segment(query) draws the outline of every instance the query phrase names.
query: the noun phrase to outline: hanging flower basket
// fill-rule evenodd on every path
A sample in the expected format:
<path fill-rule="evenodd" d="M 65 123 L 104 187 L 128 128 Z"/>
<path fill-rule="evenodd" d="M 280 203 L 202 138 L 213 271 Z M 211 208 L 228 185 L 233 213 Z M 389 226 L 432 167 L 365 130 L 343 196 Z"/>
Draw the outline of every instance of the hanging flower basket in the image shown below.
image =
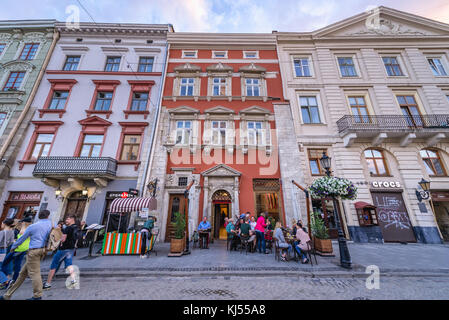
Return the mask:
<path fill-rule="evenodd" d="M 343 200 L 353 200 L 357 199 L 357 188 L 352 182 L 348 180 L 343 178 L 333 177 L 329 177 L 325 176 L 316 180 L 309 189 L 312 198 L 317 199 L 328 198 L 332 198 L 332 197 Z"/>

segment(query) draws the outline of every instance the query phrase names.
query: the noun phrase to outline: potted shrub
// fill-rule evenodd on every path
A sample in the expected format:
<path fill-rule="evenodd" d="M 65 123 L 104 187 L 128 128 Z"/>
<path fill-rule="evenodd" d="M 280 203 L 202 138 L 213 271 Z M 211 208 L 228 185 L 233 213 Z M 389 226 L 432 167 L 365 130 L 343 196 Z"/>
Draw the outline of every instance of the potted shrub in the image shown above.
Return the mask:
<path fill-rule="evenodd" d="M 174 238 L 171 239 L 170 246 L 170 253 L 173 254 L 177 254 L 182 255 L 183 252 L 185 247 L 185 226 L 186 226 L 184 217 L 181 213 L 177 212 L 175 214 L 175 219 L 174 226 L 175 230 L 174 234 Z"/>
<path fill-rule="evenodd" d="M 318 212 L 314 212 L 311 218 L 311 229 L 314 240 L 314 245 L 316 250 L 321 253 L 326 254 L 332 254 L 333 252 L 332 242 L 329 238 L 328 229 L 326 226 L 324 220 L 320 216 Z"/>

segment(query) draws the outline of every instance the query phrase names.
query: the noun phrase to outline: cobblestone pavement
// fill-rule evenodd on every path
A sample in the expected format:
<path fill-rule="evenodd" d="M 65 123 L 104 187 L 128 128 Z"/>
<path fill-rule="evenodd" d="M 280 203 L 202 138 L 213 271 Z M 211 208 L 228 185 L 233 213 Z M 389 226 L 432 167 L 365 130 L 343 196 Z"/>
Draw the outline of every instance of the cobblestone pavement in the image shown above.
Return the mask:
<path fill-rule="evenodd" d="M 80 290 L 65 288 L 65 278 L 59 277 L 54 280 L 52 289 L 44 292 L 43 298 L 49 300 L 99 300 L 103 299 L 138 300 L 249 300 L 257 299 L 268 300 L 297 300 L 301 299 L 316 300 L 334 299 L 339 300 L 402 300 L 417 299 L 432 300 L 436 299 L 449 300 L 449 277 L 430 278 L 380 277 L 380 290 L 366 290 L 366 279 L 342 278 L 313 278 L 273 276 L 269 277 L 225 277 L 221 276 L 209 277 L 165 277 L 107 278 L 83 278 L 81 274 Z M 14 300 L 30 298 L 32 293 L 31 281 L 27 280 L 13 297 Z"/>

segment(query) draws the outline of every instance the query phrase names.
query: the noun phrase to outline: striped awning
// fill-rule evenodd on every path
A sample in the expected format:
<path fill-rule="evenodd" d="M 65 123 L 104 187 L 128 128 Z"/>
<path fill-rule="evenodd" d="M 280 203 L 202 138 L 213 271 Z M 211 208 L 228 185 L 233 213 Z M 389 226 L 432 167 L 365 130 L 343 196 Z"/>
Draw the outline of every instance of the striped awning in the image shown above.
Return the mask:
<path fill-rule="evenodd" d="M 156 210 L 157 206 L 157 202 L 156 198 L 117 198 L 112 201 L 109 211 L 111 213 L 123 213 L 139 211 L 144 208 L 148 208 L 150 210 Z"/>

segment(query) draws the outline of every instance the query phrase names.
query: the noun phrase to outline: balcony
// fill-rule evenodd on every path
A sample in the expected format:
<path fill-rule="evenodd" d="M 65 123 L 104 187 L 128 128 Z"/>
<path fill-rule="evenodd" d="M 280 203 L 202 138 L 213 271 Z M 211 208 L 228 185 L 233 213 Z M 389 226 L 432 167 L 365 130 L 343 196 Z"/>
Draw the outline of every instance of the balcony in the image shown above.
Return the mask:
<path fill-rule="evenodd" d="M 401 146 L 404 147 L 408 145 L 416 139 L 425 139 L 428 146 L 432 146 L 436 144 L 441 140 L 449 137 L 449 114 L 440 114 L 438 115 L 408 116 L 398 115 L 360 116 L 347 115 L 337 121 L 337 124 L 340 136 L 343 138 L 345 147 L 350 147 L 357 139 L 371 139 L 373 145 L 378 145 L 386 139 L 395 139 L 399 140 Z"/>
<path fill-rule="evenodd" d="M 64 178 L 69 177 L 87 179 L 93 179 L 97 178 L 106 179 L 115 179 L 117 167 L 117 162 L 115 159 L 106 157 L 57 157 L 42 157 L 38 159 L 33 172 L 33 177 L 46 178 Z"/>

